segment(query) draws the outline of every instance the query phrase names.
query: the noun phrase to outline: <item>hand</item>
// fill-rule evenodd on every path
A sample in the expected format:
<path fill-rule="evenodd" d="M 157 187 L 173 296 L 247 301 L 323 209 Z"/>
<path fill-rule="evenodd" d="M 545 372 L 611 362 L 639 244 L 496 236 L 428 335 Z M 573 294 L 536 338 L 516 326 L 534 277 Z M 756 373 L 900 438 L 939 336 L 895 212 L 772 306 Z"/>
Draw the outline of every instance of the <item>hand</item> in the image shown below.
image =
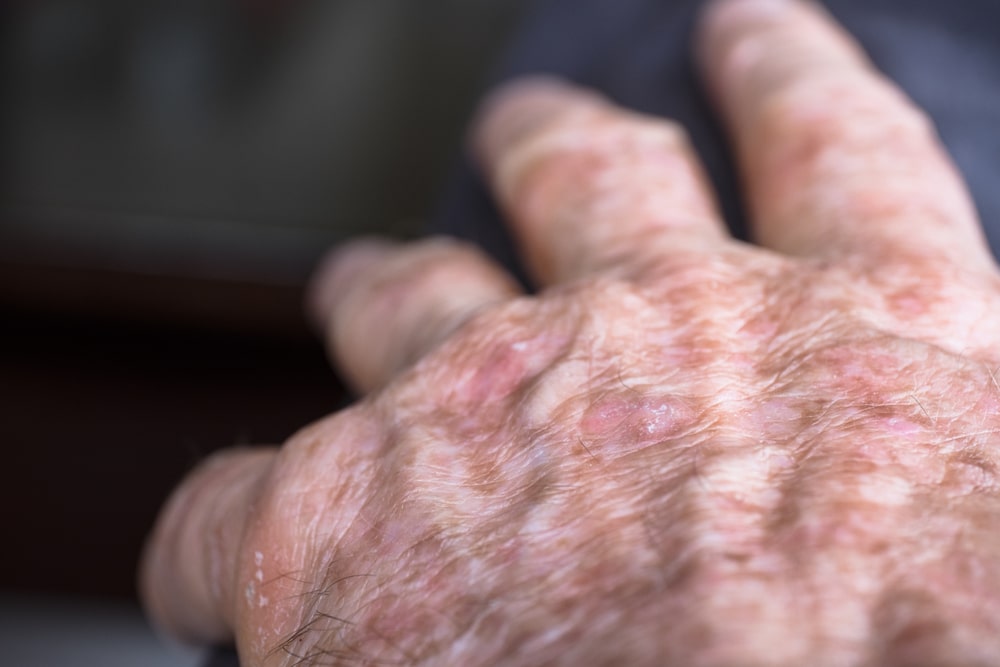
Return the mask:
<path fill-rule="evenodd" d="M 141 580 L 154 619 L 185 638 L 204 641 L 235 638 L 244 666 L 312 664 L 802 666 L 1000 665 L 1000 282 L 964 187 L 923 115 L 868 64 L 856 45 L 815 6 L 785 1 L 731 0 L 711 6 L 699 37 L 701 63 L 737 146 L 759 248 L 728 239 L 683 132 L 668 122 L 623 111 L 594 94 L 552 82 L 530 81 L 502 91 L 486 104 L 476 136 L 477 151 L 543 291 L 524 297 L 505 273 L 469 247 L 440 240 L 405 246 L 363 241 L 337 252 L 320 277 L 316 303 L 326 319 L 333 355 L 364 400 L 296 434 L 282 449 L 237 450 L 211 458 L 171 498 L 152 537 Z"/>

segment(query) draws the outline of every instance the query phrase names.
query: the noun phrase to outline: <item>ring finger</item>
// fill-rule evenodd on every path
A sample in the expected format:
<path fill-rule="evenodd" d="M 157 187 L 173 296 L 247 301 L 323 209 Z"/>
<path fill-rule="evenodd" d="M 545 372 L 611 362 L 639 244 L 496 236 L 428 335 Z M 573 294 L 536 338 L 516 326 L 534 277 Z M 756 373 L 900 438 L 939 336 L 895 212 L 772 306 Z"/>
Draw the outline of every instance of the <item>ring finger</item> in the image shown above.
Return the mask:
<path fill-rule="evenodd" d="M 395 374 L 419 358 L 480 309 L 516 296 L 521 292 L 513 278 L 478 251 L 467 245 L 444 239 L 433 239 L 408 245 L 369 240 L 351 243 L 334 252 L 323 265 L 314 279 L 311 302 L 313 314 L 323 328 L 331 356 L 347 380 L 358 392 L 365 393 L 386 384 Z"/>

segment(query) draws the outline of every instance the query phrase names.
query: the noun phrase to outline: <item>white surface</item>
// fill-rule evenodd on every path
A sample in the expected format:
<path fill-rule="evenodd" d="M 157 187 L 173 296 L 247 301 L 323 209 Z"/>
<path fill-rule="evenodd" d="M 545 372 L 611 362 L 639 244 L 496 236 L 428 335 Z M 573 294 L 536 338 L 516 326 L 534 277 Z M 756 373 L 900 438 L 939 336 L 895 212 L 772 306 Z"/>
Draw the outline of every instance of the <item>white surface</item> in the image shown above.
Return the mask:
<path fill-rule="evenodd" d="M 156 635 L 136 607 L 125 604 L 1 595 L 0 600 L 0 664 L 21 667 L 198 667 L 206 662 L 202 652 L 168 643 Z"/>

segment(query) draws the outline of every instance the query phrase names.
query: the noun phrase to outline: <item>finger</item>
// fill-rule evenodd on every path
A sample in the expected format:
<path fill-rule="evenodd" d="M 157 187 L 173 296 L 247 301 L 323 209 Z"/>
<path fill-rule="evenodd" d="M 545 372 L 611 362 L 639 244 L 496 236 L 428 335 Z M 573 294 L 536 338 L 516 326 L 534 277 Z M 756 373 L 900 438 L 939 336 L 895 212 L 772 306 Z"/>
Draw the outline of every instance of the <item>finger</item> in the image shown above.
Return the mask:
<path fill-rule="evenodd" d="M 718 245 L 727 235 L 701 169 L 681 129 L 673 123 L 621 110 L 592 92 L 551 80 L 529 79 L 503 87 L 485 105 L 474 135 L 475 147 L 496 196 L 511 223 L 530 271 L 544 284 L 584 275 L 615 270 L 635 271 L 672 255 L 701 247 Z"/>
<path fill-rule="evenodd" d="M 271 467 L 275 454 L 275 448 L 228 450 L 215 455 L 195 470 L 173 494 L 161 513 L 144 553 L 140 576 L 140 588 L 144 604 L 154 622 L 178 637 L 197 643 L 221 643 L 232 639 L 235 605 L 235 581 L 244 528 L 259 487 Z"/>
<path fill-rule="evenodd" d="M 325 331 L 328 345 L 335 363 L 355 389 L 365 393 L 385 384 L 399 371 L 419 358 L 480 309 L 516 296 L 520 291 L 513 278 L 471 246 L 444 239 L 435 239 L 410 245 L 398 245 L 382 241 L 364 241 L 352 243 L 334 252 L 322 266 L 313 282 L 312 310 Z"/>
<path fill-rule="evenodd" d="M 757 240 L 764 245 L 795 254 L 866 253 L 873 258 L 932 252 L 969 262 L 989 260 L 974 208 L 961 178 L 942 147 L 928 118 L 893 84 L 874 70 L 858 45 L 818 5 L 794 0 L 724 0 L 715 2 L 705 16 L 699 47 L 707 77 L 737 144 Z"/>

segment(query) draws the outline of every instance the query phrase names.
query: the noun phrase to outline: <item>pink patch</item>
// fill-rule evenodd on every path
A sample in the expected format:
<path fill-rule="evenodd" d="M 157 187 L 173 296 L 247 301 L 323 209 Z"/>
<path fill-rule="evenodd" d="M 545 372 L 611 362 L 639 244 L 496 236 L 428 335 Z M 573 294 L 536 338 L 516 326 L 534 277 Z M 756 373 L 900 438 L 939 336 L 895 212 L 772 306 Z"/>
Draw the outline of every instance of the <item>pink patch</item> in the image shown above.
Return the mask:
<path fill-rule="evenodd" d="M 768 400 L 747 413 L 748 425 L 767 444 L 771 444 L 785 440 L 801 431 L 802 412 L 791 400 L 781 398 Z"/>
<path fill-rule="evenodd" d="M 899 417 L 890 417 L 883 420 L 883 425 L 886 431 L 894 435 L 910 437 L 921 433 L 924 429 L 918 424 L 910 420 Z"/>
<path fill-rule="evenodd" d="M 675 397 L 647 397 L 636 395 L 616 394 L 601 398 L 586 410 L 580 422 L 581 434 L 591 452 L 607 448 L 609 454 L 620 454 L 673 438 L 683 431 L 692 421 L 691 409 Z"/>
<path fill-rule="evenodd" d="M 507 396 L 517 389 L 528 374 L 527 359 L 530 341 L 500 346 L 492 350 L 489 355 L 478 368 L 474 370 L 462 387 L 460 395 L 464 402 L 475 404 L 488 403 Z"/>

